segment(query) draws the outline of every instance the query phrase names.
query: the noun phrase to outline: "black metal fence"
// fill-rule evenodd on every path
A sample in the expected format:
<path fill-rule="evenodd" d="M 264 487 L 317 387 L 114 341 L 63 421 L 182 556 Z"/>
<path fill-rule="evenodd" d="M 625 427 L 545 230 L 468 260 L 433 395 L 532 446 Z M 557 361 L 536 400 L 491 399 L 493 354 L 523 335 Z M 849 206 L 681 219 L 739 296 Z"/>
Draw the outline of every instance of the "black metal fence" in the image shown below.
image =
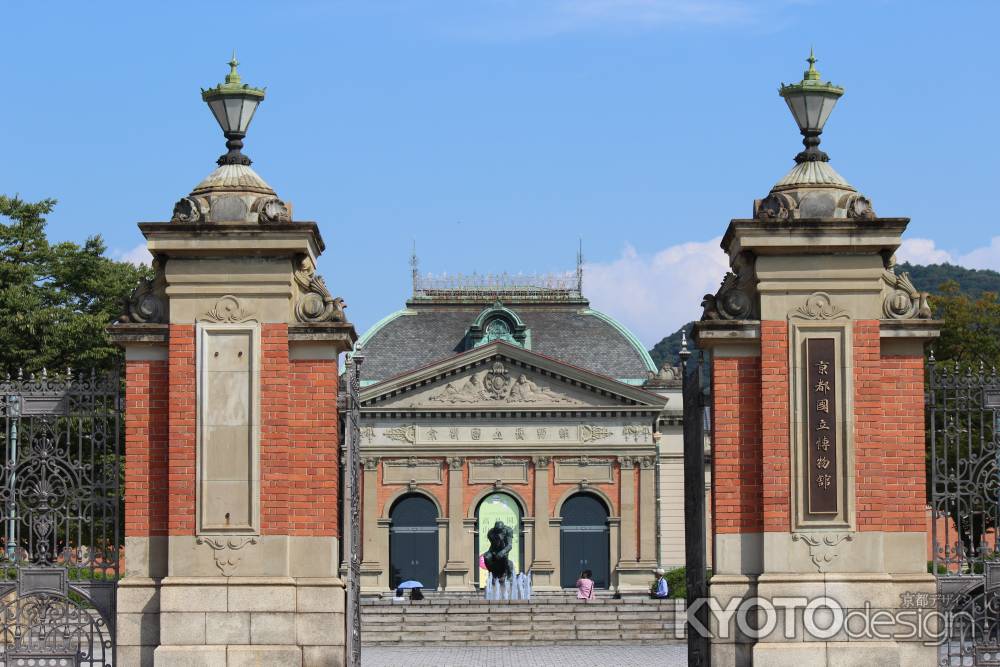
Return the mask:
<path fill-rule="evenodd" d="M 981 667 L 1000 665 L 1000 550 L 997 539 L 997 530 L 1000 519 L 1000 377 L 995 369 L 934 363 L 933 357 L 928 367 L 927 412 L 929 447 L 929 491 L 932 514 L 932 570 L 938 579 L 938 605 L 946 620 L 947 640 L 941 647 L 939 664 L 943 666 L 974 665 Z"/>
<path fill-rule="evenodd" d="M 115 594 L 119 572 L 122 525 L 121 391 L 117 373 L 50 376 L 44 373 L 37 377 L 0 380 L 0 649 L 4 665 L 29 664 L 102 666 L 114 664 Z"/>

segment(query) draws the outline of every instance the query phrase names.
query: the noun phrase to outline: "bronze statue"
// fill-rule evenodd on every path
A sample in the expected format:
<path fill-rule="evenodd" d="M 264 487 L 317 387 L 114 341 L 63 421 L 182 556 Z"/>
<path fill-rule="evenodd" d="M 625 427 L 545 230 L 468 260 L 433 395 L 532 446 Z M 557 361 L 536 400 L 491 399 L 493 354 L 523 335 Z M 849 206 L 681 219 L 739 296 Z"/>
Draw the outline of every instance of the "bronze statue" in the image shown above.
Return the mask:
<path fill-rule="evenodd" d="M 507 557 L 513 546 L 513 530 L 501 521 L 497 521 L 487 533 L 487 537 L 490 543 L 490 547 L 483 558 L 486 567 L 496 580 L 502 580 L 514 577 L 514 566 L 512 561 Z"/>

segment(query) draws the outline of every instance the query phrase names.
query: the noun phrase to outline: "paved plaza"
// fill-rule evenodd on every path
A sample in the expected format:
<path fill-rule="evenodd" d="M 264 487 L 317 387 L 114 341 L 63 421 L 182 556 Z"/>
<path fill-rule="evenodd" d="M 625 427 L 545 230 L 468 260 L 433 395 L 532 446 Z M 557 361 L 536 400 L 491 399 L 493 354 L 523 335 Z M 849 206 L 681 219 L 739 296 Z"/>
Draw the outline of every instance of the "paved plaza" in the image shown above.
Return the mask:
<path fill-rule="evenodd" d="M 681 666 L 686 664 L 686 646 L 680 645 L 600 646 L 557 645 L 553 646 L 513 647 L 480 646 L 476 647 L 365 647 L 362 652 L 362 667 L 608 667 L 644 665 L 655 665 L 659 667 Z"/>

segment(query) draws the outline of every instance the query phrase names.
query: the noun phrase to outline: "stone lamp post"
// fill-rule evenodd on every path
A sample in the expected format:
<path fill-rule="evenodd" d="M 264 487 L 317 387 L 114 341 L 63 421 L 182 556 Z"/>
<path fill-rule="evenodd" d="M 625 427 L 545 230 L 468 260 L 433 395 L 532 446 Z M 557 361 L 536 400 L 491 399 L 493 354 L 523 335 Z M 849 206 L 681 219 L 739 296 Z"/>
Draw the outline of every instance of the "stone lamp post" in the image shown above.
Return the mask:
<path fill-rule="evenodd" d="M 710 593 L 722 606 L 759 597 L 771 604 L 776 625 L 758 634 L 735 621 L 713 624 L 712 666 L 934 665 L 937 648 L 925 645 L 923 633 L 889 632 L 867 637 L 841 629 L 828 632 L 837 615 L 822 602 L 811 612 L 791 599 L 833 600 L 845 616 L 851 610 L 887 613 L 879 618 L 898 618 L 904 593 L 934 593 L 935 579 L 926 572 L 924 425 L 924 344 L 939 334 L 939 322 L 932 320 L 926 296 L 894 268 L 894 257 L 909 219 L 877 216 L 868 200 L 830 166 L 828 156 L 818 149 L 819 135 L 843 89 L 821 81 L 812 53 L 803 81 L 780 89 L 804 137 L 805 150 L 796 156 L 794 167 L 754 204 L 752 219 L 732 219 L 721 243 L 732 265 L 716 294 L 705 296 L 703 317 L 695 329 L 699 348 L 710 350 L 712 369 L 712 527 L 714 557 Z"/>
<path fill-rule="evenodd" d="M 225 83 L 201 93 L 226 135 L 229 152 L 218 159 L 219 166 L 174 206 L 171 221 L 139 223 L 154 261 L 155 277 L 139 286 L 129 300 L 125 316 L 109 330 L 126 355 L 126 575 L 118 589 L 118 657 L 123 665 L 332 665 L 344 663 L 344 583 L 339 577 L 338 485 L 339 455 L 337 402 L 338 356 L 357 339 L 341 299 L 333 297 L 314 267 L 326 246 L 316 223 L 293 220 L 292 210 L 252 168 L 240 150 L 250 121 L 265 92 L 241 83 L 234 56 Z"/>

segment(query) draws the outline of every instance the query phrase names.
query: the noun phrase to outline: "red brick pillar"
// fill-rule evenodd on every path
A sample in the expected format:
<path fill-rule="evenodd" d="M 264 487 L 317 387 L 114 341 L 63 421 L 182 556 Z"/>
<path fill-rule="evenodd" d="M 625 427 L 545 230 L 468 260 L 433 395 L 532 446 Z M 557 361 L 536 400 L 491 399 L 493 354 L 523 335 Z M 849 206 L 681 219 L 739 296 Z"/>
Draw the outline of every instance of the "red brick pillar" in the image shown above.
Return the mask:
<path fill-rule="evenodd" d="M 934 580 L 925 570 L 923 344 L 936 335 L 938 325 L 916 306 L 922 295 L 908 290 L 887 261 L 899 243 L 905 219 L 836 219 L 789 221 L 733 220 L 722 242 L 735 268 L 716 296 L 707 300 L 706 318 L 695 327 L 698 343 L 710 356 L 712 422 L 712 525 L 714 570 L 709 593 L 723 608 L 732 600 L 829 597 L 846 612 L 859 607 L 898 613 L 903 593 L 934 592 Z M 778 627 L 765 636 L 743 631 L 732 617 L 725 633 L 717 630 L 713 643 L 713 665 L 933 664 L 934 651 L 913 638 L 862 643 L 812 633 L 802 625 L 803 609 L 777 611 Z M 797 613 L 791 636 L 784 636 L 784 613 Z M 914 307 L 899 311 L 900 292 Z"/>

